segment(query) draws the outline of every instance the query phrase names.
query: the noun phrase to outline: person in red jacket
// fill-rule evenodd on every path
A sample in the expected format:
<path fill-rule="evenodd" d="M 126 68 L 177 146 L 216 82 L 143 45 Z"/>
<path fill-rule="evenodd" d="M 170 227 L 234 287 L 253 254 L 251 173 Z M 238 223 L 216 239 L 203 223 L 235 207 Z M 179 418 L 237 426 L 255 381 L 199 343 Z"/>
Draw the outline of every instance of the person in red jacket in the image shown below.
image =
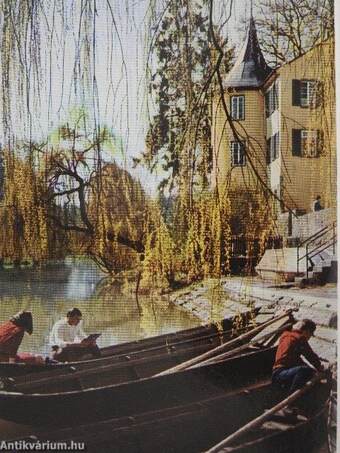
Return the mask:
<path fill-rule="evenodd" d="M 25 311 L 21 311 L 15 315 L 8 321 L 0 326 L 0 361 L 15 361 L 16 356 L 21 343 L 25 332 L 32 334 L 33 330 L 33 323 L 32 316 L 31 312 Z"/>
<path fill-rule="evenodd" d="M 273 383 L 277 383 L 289 388 L 289 392 L 292 393 L 303 386 L 306 382 L 310 380 L 316 370 L 323 371 L 323 367 L 317 354 L 313 351 L 308 342 L 311 337 L 315 333 L 316 325 L 311 319 L 304 319 L 296 323 L 293 330 L 284 332 L 280 338 L 276 354 L 272 377 Z M 307 360 L 314 368 L 309 366 L 302 360 L 301 356 L 304 356 Z"/>

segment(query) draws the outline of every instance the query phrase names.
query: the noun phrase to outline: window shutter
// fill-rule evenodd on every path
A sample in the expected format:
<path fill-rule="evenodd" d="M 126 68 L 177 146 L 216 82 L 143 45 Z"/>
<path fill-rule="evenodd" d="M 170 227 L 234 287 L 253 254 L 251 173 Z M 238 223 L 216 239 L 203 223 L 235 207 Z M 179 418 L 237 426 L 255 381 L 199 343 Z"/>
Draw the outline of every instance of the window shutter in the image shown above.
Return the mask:
<path fill-rule="evenodd" d="M 292 129 L 292 155 L 295 156 L 300 156 L 302 155 L 301 144 L 301 130 L 299 129 Z"/>
<path fill-rule="evenodd" d="M 268 166 L 271 162 L 271 154 L 270 150 L 271 144 L 271 138 L 270 138 L 268 139 L 267 139 L 266 156 L 266 162 Z"/>
<path fill-rule="evenodd" d="M 277 132 L 276 137 L 276 156 L 278 159 L 280 152 L 280 134 L 281 133 Z"/>
<path fill-rule="evenodd" d="M 301 105 L 300 96 L 300 80 L 293 79 L 292 82 L 292 105 L 295 106 L 299 106 Z"/>
<path fill-rule="evenodd" d="M 265 95 L 265 104 L 266 116 L 267 118 L 270 114 L 269 109 L 269 93 L 271 92 L 267 92 Z"/>
<path fill-rule="evenodd" d="M 317 154 L 318 156 L 322 154 L 324 147 L 324 134 L 322 130 L 318 130 L 317 133 Z"/>
<path fill-rule="evenodd" d="M 279 105 L 278 92 L 278 85 L 277 80 L 274 85 L 274 110 L 278 109 Z"/>
<path fill-rule="evenodd" d="M 241 165 L 245 165 L 246 163 L 246 144 L 243 140 L 243 142 L 240 142 L 241 161 Z"/>

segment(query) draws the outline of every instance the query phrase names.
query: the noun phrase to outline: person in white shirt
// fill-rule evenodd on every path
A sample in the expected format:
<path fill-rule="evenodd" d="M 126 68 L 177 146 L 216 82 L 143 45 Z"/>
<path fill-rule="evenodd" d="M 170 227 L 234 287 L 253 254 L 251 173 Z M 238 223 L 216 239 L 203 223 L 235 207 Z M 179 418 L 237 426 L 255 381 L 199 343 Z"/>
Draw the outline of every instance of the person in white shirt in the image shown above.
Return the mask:
<path fill-rule="evenodd" d="M 82 312 L 77 308 L 73 308 L 68 311 L 66 317 L 56 322 L 53 327 L 50 336 L 50 344 L 54 353 L 52 358 L 59 360 L 64 360 L 69 356 L 70 352 L 75 353 L 82 354 L 86 352 L 90 352 L 97 357 L 101 354 L 95 340 L 87 340 L 87 336 L 82 327 Z"/>

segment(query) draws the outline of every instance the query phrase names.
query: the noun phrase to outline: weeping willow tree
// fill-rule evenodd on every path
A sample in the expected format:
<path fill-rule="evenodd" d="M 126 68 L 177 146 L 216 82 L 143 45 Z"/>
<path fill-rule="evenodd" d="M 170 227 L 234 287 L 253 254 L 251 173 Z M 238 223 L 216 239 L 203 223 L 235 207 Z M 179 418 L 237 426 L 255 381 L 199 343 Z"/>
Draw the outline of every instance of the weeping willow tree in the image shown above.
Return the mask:
<path fill-rule="evenodd" d="M 148 210 L 149 202 L 139 182 L 114 162 L 105 161 L 105 156 L 116 149 L 116 141 L 107 127 L 98 128 L 97 132 L 91 136 L 84 129 L 86 114 L 79 110 L 72 127 L 68 122 L 55 131 L 53 141 L 51 138 L 49 150 L 40 146 L 33 147 L 38 155 L 42 153 L 44 157 L 42 166 L 46 184 L 45 193 L 42 194 L 42 201 L 48 207 L 46 216 L 60 229 L 72 236 L 71 251 L 78 254 L 83 253 L 91 257 L 103 270 L 112 274 L 127 269 L 134 268 L 139 261 L 139 256 L 144 250 L 143 236 L 145 215 Z M 98 163 L 98 146 L 102 149 L 99 166 Z"/>
<path fill-rule="evenodd" d="M 177 0 L 167 3 L 159 2 L 158 9 L 155 5 L 151 19 L 151 42 L 148 62 L 149 90 L 153 104 L 150 113 L 150 121 L 146 139 L 146 149 L 137 163 L 142 163 L 152 171 L 161 171 L 164 175 L 159 187 L 163 201 L 163 209 L 170 200 L 168 208 L 171 212 L 166 212 L 159 228 L 152 232 L 153 239 L 146 249 L 146 260 L 152 260 L 157 247 L 151 245 L 163 242 L 170 243 L 168 257 L 174 255 L 174 264 L 170 267 L 184 276 L 188 282 L 212 275 L 220 275 L 228 270 L 228 260 L 230 248 L 228 218 L 228 200 L 219 198 L 214 194 L 209 194 L 212 159 L 211 136 L 211 100 L 210 93 L 214 72 L 214 54 L 211 42 L 211 33 L 209 21 L 210 2 L 205 0 L 192 1 L 188 0 Z M 230 66 L 233 51 L 229 50 L 225 55 L 221 69 L 226 73 Z M 215 27 L 215 32 L 222 46 L 228 42 L 222 39 L 219 28 Z"/>
<path fill-rule="evenodd" d="M 0 220 L 2 226 L 0 236 L 0 256 L 2 261 L 14 262 L 15 265 L 24 262 L 40 262 L 47 259 L 64 257 L 67 243 L 65 234 L 52 230 L 46 206 L 42 201 L 45 190 L 44 174 L 34 171 L 32 164 L 28 159 L 16 156 L 6 150 L 3 153 L 4 165 L 6 169 L 6 177 L 3 189 L 3 203 L 0 209 Z"/>
<path fill-rule="evenodd" d="M 121 125 L 122 119 L 116 120 L 114 103 L 125 98 L 126 109 L 119 107 L 121 117 L 128 116 L 128 84 L 126 67 L 118 20 L 122 5 L 109 1 L 85 0 L 78 2 L 67 2 L 56 0 L 5 1 L 0 4 L 1 26 L 1 106 L 2 180 L 0 216 L 6 227 L 2 232 L 1 256 L 19 262 L 26 258 L 40 261 L 69 253 L 88 254 L 106 272 L 113 273 L 135 266 L 144 249 L 143 236 L 143 220 L 149 204 L 141 185 L 122 167 L 127 166 L 123 140 L 119 144 L 111 131 L 118 122 L 128 133 L 128 120 L 125 128 Z M 122 75 L 117 81 L 114 77 L 115 57 L 120 54 Z M 105 84 L 102 68 L 97 69 L 104 57 L 105 65 Z M 103 117 L 110 122 L 110 128 L 103 126 Z M 102 48 L 103 28 L 107 45 Z"/>

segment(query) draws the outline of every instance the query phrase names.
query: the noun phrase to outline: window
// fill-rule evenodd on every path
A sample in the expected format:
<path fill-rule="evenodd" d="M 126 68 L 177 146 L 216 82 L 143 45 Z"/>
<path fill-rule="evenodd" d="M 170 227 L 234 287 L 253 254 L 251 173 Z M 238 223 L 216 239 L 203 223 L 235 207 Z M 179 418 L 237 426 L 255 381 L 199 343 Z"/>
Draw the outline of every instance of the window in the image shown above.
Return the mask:
<path fill-rule="evenodd" d="M 314 108 L 321 104 L 322 97 L 322 83 L 316 80 L 292 80 L 292 91 L 293 89 L 292 97 L 293 105 L 297 106 L 306 107 L 310 107 Z"/>
<path fill-rule="evenodd" d="M 314 80 L 305 80 L 300 82 L 300 98 L 301 106 L 305 107 L 312 106 L 315 104 L 315 98 L 316 94 L 317 82 Z"/>
<path fill-rule="evenodd" d="M 268 164 L 276 160 L 279 156 L 279 150 L 280 146 L 279 141 L 279 134 L 278 132 L 275 134 L 267 140 L 267 164 Z"/>
<path fill-rule="evenodd" d="M 269 117 L 274 111 L 278 109 L 278 85 L 276 81 L 266 93 L 265 95 L 266 113 L 266 117 Z"/>
<path fill-rule="evenodd" d="M 242 96 L 232 96 L 231 99 L 231 116 L 233 120 L 244 120 L 245 118 L 245 98 L 242 94 Z"/>
<path fill-rule="evenodd" d="M 318 153 L 318 131 L 316 130 L 301 130 L 301 144 L 302 152 L 305 157 L 316 157 Z"/>
<path fill-rule="evenodd" d="M 238 166 L 243 166 L 246 164 L 245 147 L 245 142 L 241 142 L 233 141 L 231 143 L 231 164 L 233 167 Z"/>
<path fill-rule="evenodd" d="M 294 129 L 292 131 L 292 153 L 294 156 L 305 157 L 318 157 L 322 150 L 323 144 L 322 135 L 322 131 L 318 130 Z"/>

